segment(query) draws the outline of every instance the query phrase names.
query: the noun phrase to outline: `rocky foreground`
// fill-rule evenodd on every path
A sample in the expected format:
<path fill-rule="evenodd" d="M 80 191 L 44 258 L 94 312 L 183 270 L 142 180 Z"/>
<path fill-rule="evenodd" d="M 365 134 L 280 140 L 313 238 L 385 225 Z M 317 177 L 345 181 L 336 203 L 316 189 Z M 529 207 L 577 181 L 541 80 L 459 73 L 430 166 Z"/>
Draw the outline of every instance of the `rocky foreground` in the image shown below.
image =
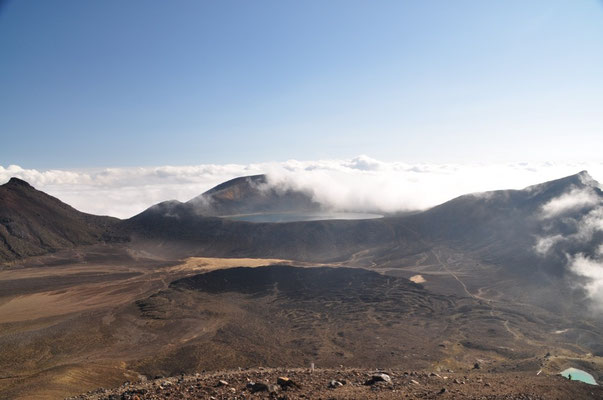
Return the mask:
<path fill-rule="evenodd" d="M 392 370 L 376 371 L 353 369 L 260 369 L 227 371 L 158 379 L 125 384 L 115 390 L 100 389 L 75 397 L 70 400 L 100 400 L 185 399 L 336 399 L 499 399 L 560 399 L 603 399 L 603 387 L 590 385 L 575 381 L 570 381 L 560 376 L 542 375 L 536 376 L 532 373 L 510 373 L 488 374 L 475 370 L 467 373 L 449 372 L 425 372 Z"/>

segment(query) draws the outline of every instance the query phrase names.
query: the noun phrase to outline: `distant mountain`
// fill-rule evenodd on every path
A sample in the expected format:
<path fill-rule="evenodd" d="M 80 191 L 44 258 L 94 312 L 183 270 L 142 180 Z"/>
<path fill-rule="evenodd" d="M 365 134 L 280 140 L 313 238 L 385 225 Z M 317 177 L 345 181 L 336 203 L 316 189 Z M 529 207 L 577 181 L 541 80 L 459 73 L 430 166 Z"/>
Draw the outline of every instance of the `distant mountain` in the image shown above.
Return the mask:
<path fill-rule="evenodd" d="M 236 178 L 223 183 L 194 198 L 186 203 L 195 207 L 198 213 L 209 216 L 220 216 L 266 212 L 290 212 L 315 211 L 321 208 L 320 204 L 313 201 L 311 196 L 304 192 L 272 185 L 264 174 Z"/>
<path fill-rule="evenodd" d="M 528 187 L 522 190 L 503 190 L 464 195 L 421 213 L 405 217 L 403 221 L 425 239 L 435 242 L 443 242 L 451 246 L 465 250 L 475 251 L 488 261 L 526 272 L 537 267 L 544 268 L 549 272 L 561 273 L 566 261 L 566 254 L 581 251 L 593 252 L 597 243 L 602 244 L 601 236 L 595 232 L 593 237 L 573 237 L 577 240 L 562 240 L 578 233 L 581 219 L 603 205 L 603 192 L 598 184 L 585 170 L 578 174 Z M 537 248 L 539 243 L 547 238 L 553 238 L 563 246 L 541 251 Z"/>
<path fill-rule="evenodd" d="M 65 248 L 95 243 L 102 239 L 107 229 L 118 221 L 114 218 L 90 215 L 78 211 L 57 199 L 37 190 L 23 180 L 13 178 L 7 183 L 0 186 L 0 261 L 7 261 L 25 257 L 39 255 Z"/>
<path fill-rule="evenodd" d="M 603 203 L 603 194 L 598 183 L 584 171 L 578 174 L 518 190 L 504 190 L 464 195 L 420 213 L 372 220 L 313 221 L 276 224 L 270 223 L 246 223 L 199 215 L 192 203 L 161 203 L 122 223 L 122 227 L 133 237 L 158 241 L 166 245 L 178 243 L 179 249 L 190 255 L 277 257 L 311 261 L 343 260 L 358 252 L 369 250 L 381 260 L 401 258 L 439 244 L 471 253 L 489 263 L 503 266 L 507 269 L 523 273 L 543 270 L 548 273 L 563 274 L 566 263 L 566 253 L 578 252 L 593 253 L 601 242 L 600 232 L 585 240 L 555 240 L 558 245 L 543 253 L 537 246 L 548 237 L 579 237 L 580 221 Z M 248 177 L 216 187 L 202 196 L 203 200 L 215 195 L 217 199 L 227 198 L 222 204 L 245 204 L 245 190 L 249 190 L 255 200 L 258 195 Z M 261 196 L 263 209 L 268 211 L 270 202 Z M 559 213 L 549 213 L 555 207 Z"/>
<path fill-rule="evenodd" d="M 504 190 L 464 195 L 420 213 L 369 220 L 341 220 L 280 223 L 254 223 L 230 220 L 216 216 L 260 212 L 274 212 L 310 210 L 320 207 L 305 193 L 270 185 L 264 175 L 238 178 L 224 183 L 185 203 L 174 201 L 160 203 L 125 221 L 84 214 L 33 188 L 24 181 L 14 179 L 0 188 L 0 257 L 4 260 L 40 254 L 61 248 L 126 237 L 133 239 L 137 245 L 149 243 L 178 257 L 193 255 L 239 257 L 269 257 L 313 261 L 347 260 L 354 254 L 369 251 L 376 262 L 398 259 L 425 251 L 437 245 L 469 252 L 490 264 L 503 266 L 507 270 L 523 273 L 543 270 L 554 275 L 564 273 L 568 254 L 593 254 L 603 241 L 601 230 L 592 230 L 585 236 L 583 230 L 586 219 L 596 218 L 603 203 L 603 193 L 599 184 L 584 171 L 578 174 L 518 190 Z"/>
<path fill-rule="evenodd" d="M 161 242 L 163 252 L 171 248 L 178 254 L 218 256 L 283 257 L 301 260 L 327 260 L 351 254 L 366 245 L 376 247 L 393 242 L 395 234 L 387 224 L 370 221 L 319 221 L 284 223 L 252 223 L 217 217 L 244 214 L 318 211 L 322 206 L 312 200 L 311 196 L 303 192 L 271 185 L 264 174 L 233 179 L 217 186 L 187 202 L 171 201 L 162 202 L 119 224 L 122 231 L 141 242 L 148 240 Z"/>
<path fill-rule="evenodd" d="M 184 203 L 176 200 L 166 201 L 153 206 L 141 213 L 143 215 L 152 215 L 159 214 L 174 218 L 209 217 L 218 217 L 262 213 L 305 212 L 321 210 L 321 205 L 313 200 L 309 194 L 299 191 L 270 184 L 266 175 L 256 175 L 236 178 L 223 183 Z M 135 218 L 140 219 L 137 215 Z"/>

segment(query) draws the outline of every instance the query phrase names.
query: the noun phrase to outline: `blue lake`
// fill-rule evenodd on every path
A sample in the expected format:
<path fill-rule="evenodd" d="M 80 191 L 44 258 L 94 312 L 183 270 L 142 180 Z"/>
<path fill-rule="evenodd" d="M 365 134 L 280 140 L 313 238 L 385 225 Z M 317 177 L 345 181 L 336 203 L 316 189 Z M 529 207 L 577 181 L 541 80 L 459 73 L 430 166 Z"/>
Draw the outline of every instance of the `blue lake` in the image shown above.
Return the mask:
<path fill-rule="evenodd" d="M 580 381 L 588 384 L 597 385 L 596 381 L 592 375 L 584 371 L 574 368 L 568 368 L 561 372 L 561 375 L 567 378 L 571 375 L 571 379 Z"/>
<path fill-rule="evenodd" d="M 266 222 L 277 223 L 303 221 L 330 220 L 338 219 L 347 220 L 370 219 L 382 218 L 382 215 L 369 213 L 347 213 L 343 212 L 339 213 L 325 213 L 310 212 L 308 213 L 266 213 L 250 214 L 226 216 L 223 218 L 226 218 L 240 221 L 255 222 Z"/>

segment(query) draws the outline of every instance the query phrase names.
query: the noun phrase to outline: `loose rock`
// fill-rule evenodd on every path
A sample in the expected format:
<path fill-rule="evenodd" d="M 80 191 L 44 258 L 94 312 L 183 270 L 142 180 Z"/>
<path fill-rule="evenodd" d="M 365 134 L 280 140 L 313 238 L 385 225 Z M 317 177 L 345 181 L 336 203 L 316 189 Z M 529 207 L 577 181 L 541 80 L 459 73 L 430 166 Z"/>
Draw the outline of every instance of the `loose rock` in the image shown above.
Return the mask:
<path fill-rule="evenodd" d="M 329 384 L 330 389 L 331 388 L 335 388 L 343 386 L 343 383 L 340 382 L 336 380 L 331 380 Z"/>
<path fill-rule="evenodd" d="M 388 375 L 384 373 L 376 373 L 378 374 L 373 374 L 371 378 L 365 382 L 365 385 L 372 385 L 378 382 L 382 382 L 391 383 L 391 377 Z"/>
<path fill-rule="evenodd" d="M 270 384 L 268 385 L 267 386 L 267 391 L 272 394 L 275 394 L 279 392 L 281 388 L 279 385 L 274 384 Z"/>
<path fill-rule="evenodd" d="M 252 383 L 254 382 L 251 382 L 247 384 L 247 388 L 252 392 L 250 393 L 254 393 L 262 391 L 269 391 L 269 387 L 266 383 L 258 382 Z"/>
<path fill-rule="evenodd" d="M 300 388 L 300 386 L 288 377 L 284 377 L 282 376 L 277 378 L 277 384 L 281 386 L 284 390 L 286 388 L 293 387 Z"/>

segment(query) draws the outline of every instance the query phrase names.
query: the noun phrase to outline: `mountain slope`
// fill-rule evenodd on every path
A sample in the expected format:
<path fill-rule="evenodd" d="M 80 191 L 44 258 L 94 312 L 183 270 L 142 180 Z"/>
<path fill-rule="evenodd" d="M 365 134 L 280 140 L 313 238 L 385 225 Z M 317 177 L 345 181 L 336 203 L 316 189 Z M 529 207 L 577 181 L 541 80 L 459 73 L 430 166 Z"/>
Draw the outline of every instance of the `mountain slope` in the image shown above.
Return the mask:
<path fill-rule="evenodd" d="M 171 205 L 163 203 L 119 224 L 120 229 L 137 243 L 148 241 L 162 243 L 161 251 L 174 248 L 178 256 L 192 256 L 197 255 L 223 257 L 291 258 L 296 260 L 317 261 L 342 260 L 367 247 L 374 248 L 387 247 L 400 241 L 413 245 L 418 243 L 409 232 L 405 232 L 391 225 L 389 221 L 375 220 L 340 220 L 276 223 L 254 223 L 196 215 L 191 209 L 181 208 L 175 214 Z"/>
<path fill-rule="evenodd" d="M 598 183 L 591 178 L 585 170 L 578 174 L 528 187 L 522 190 L 502 190 L 461 196 L 424 212 L 404 218 L 404 222 L 418 232 L 421 237 L 436 242 L 443 242 L 453 247 L 477 252 L 488 261 L 518 269 L 523 272 L 543 268 L 552 273 L 561 273 L 566 262 L 565 254 L 583 251 L 592 252 L 601 241 L 601 236 L 595 231 L 592 237 L 578 237 L 577 233 L 581 228 L 582 220 L 603 206 L 603 192 Z M 564 237 L 577 236 L 563 246 L 556 246 L 543 252 L 538 249 L 539 242 L 548 237 L 558 238 L 559 245 Z"/>
<path fill-rule="evenodd" d="M 292 258 L 297 260 L 320 261 L 345 258 L 366 247 L 381 247 L 397 241 L 398 232 L 387 223 L 376 220 L 340 220 L 281 223 L 252 223 L 215 217 L 236 214 L 286 212 L 302 212 L 319 210 L 320 206 L 306 193 L 270 185 L 265 175 L 258 175 L 238 178 L 223 183 L 185 203 L 174 201 L 162 202 L 119 224 L 121 231 L 140 242 L 148 240 L 162 242 L 162 250 L 175 249 L 177 256 L 198 255 L 232 257 L 263 257 Z"/>
<path fill-rule="evenodd" d="M 271 224 L 267 223 L 249 223 L 206 217 L 198 214 L 196 209 L 188 203 L 161 203 L 126 221 L 121 225 L 128 233 L 138 238 L 158 240 L 164 242 L 187 242 L 195 254 L 294 258 L 299 260 L 320 261 L 343 259 L 363 250 L 375 249 L 386 258 L 401 257 L 438 244 L 476 253 L 485 261 L 522 272 L 544 269 L 553 274 L 561 273 L 565 264 L 565 253 L 581 251 L 589 254 L 602 241 L 598 233 L 580 242 L 574 241 L 571 247 L 556 247 L 541 255 L 535 249 L 542 238 L 575 235 L 580 228 L 580 221 L 603 204 L 603 193 L 597 183 L 584 171 L 578 174 L 519 190 L 503 190 L 461 196 L 426 211 L 410 215 L 370 220 L 320 221 Z M 246 201 L 243 192 L 237 191 L 237 203 Z M 207 193 L 224 193 L 222 185 Z M 570 204 L 574 197 L 578 199 L 587 198 L 586 202 Z"/>
<path fill-rule="evenodd" d="M 0 261 L 7 261 L 25 257 L 43 254 L 64 248 L 96 243 L 101 240 L 107 228 L 119 221 L 114 218 L 90 215 L 78 211 L 57 199 L 37 190 L 26 182 L 13 177 L 9 182 L 0 187 Z"/>
<path fill-rule="evenodd" d="M 211 215 L 313 208 L 319 206 L 303 193 L 275 187 L 266 188 L 267 181 L 264 175 L 238 178 L 224 183 L 186 203 L 172 201 L 160 203 L 125 221 L 83 214 L 54 198 L 36 190 L 25 182 L 15 179 L 0 187 L 0 259 L 5 260 L 40 254 L 61 248 L 93 243 L 110 236 L 135 238 L 138 242 L 161 243 L 164 249 L 171 249 L 177 257 L 193 255 L 240 257 L 271 257 L 313 261 L 345 260 L 360 252 L 368 251 L 377 256 L 376 261 L 399 258 L 427 250 L 436 244 L 474 253 L 486 262 L 523 273 L 542 270 L 555 275 L 564 274 L 568 254 L 584 253 L 591 256 L 602 242 L 601 230 L 593 229 L 585 236 L 582 227 L 586 218 L 598 220 L 603 201 L 603 192 L 598 184 L 584 171 L 578 174 L 519 190 L 503 190 L 462 196 L 418 214 L 370 220 L 339 220 L 284 223 L 251 223 L 217 218 Z"/>
<path fill-rule="evenodd" d="M 265 212 L 311 211 L 320 209 L 320 205 L 312 200 L 309 194 L 288 188 L 280 188 L 271 184 L 268 180 L 266 175 L 255 175 L 236 178 L 223 183 L 190 200 L 186 204 L 194 206 L 198 213 L 209 216 L 216 216 Z"/>

